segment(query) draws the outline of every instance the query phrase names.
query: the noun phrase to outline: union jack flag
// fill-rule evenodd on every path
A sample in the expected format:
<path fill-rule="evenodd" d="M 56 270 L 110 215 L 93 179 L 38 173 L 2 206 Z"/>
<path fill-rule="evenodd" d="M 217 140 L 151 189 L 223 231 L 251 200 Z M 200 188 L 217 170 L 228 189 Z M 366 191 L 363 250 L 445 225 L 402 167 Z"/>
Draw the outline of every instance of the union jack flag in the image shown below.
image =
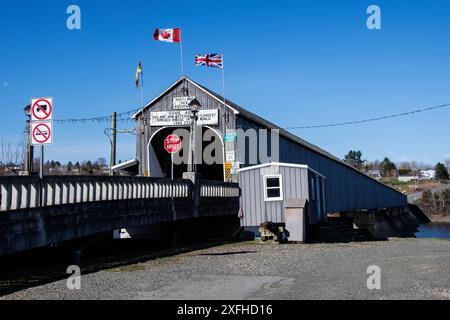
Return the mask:
<path fill-rule="evenodd" d="M 223 69 L 223 55 L 221 54 L 214 54 L 198 55 L 197 53 L 195 60 L 196 66 L 205 66 L 210 67 Z"/>

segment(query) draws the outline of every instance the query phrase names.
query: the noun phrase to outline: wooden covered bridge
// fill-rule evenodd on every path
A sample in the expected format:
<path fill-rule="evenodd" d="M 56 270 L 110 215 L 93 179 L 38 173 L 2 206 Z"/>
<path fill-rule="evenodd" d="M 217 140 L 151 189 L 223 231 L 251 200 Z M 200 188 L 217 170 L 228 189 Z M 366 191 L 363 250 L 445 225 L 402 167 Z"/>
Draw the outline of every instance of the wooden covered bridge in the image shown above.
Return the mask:
<path fill-rule="evenodd" d="M 220 160 L 212 165 L 201 165 L 198 170 L 205 178 L 213 180 L 239 182 L 242 190 L 241 207 L 246 209 L 245 216 L 263 216 L 272 221 L 279 220 L 284 223 L 285 212 L 281 200 L 261 197 L 258 203 L 245 203 L 247 193 L 256 192 L 262 194 L 268 194 L 264 187 L 264 174 L 258 174 L 245 181 L 246 185 L 239 181 L 239 171 L 254 166 L 277 163 L 306 166 L 325 177 L 323 183 L 317 184 L 313 181 L 307 185 L 316 191 L 311 195 L 322 199 L 325 205 L 320 215 L 325 218 L 330 214 L 353 218 L 360 228 L 368 228 L 377 236 L 391 236 L 400 234 L 406 229 L 409 233 L 417 227 L 414 216 L 410 212 L 407 197 L 400 192 L 370 177 L 328 152 L 306 141 L 218 94 L 187 77 L 178 80 L 134 115 L 137 133 L 137 155 L 134 161 L 136 174 L 143 176 L 164 177 L 170 174 L 170 157 L 160 150 L 164 137 L 181 128 L 189 130 L 188 110 L 181 110 L 176 100 L 194 96 L 200 103 L 199 111 L 201 132 L 209 137 L 199 152 L 204 152 L 210 143 L 216 144 L 218 150 L 216 156 Z M 175 166 L 175 175 L 180 178 L 185 169 L 185 165 Z M 295 184 L 287 184 L 288 179 L 283 179 L 283 191 L 295 189 Z M 190 140 L 184 139 L 185 149 L 189 149 Z M 284 106 L 272 106 L 278 110 L 282 110 Z"/>

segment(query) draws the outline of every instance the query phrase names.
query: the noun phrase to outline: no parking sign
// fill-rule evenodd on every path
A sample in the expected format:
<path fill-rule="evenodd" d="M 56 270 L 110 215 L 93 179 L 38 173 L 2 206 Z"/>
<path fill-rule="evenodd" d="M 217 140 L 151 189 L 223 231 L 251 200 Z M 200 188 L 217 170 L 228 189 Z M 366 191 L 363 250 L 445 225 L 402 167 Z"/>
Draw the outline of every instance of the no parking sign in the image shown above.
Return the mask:
<path fill-rule="evenodd" d="M 31 126 L 30 130 L 31 140 L 31 144 L 35 146 L 39 145 L 42 146 L 52 144 L 53 138 L 53 125 L 52 121 L 53 115 L 53 98 L 33 98 L 31 101 Z"/>
<path fill-rule="evenodd" d="M 31 125 L 31 137 L 32 145 L 47 145 L 52 144 L 53 132 L 53 127 L 52 122 L 33 122 Z"/>
<path fill-rule="evenodd" d="M 53 99 L 51 98 L 35 98 L 37 99 L 32 99 L 31 108 L 31 113 L 32 121 L 48 121 L 52 120 L 53 112 Z"/>

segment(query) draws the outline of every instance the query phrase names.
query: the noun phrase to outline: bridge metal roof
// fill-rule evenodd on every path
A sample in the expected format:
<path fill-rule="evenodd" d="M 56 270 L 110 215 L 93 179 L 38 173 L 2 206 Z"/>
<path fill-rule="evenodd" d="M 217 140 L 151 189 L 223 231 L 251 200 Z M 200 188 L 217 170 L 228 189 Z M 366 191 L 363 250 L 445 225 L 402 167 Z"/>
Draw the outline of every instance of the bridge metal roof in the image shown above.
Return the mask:
<path fill-rule="evenodd" d="M 341 159 L 322 149 L 302 139 L 288 131 L 265 119 L 229 100 L 209 89 L 199 84 L 188 77 L 184 76 L 178 80 L 161 94 L 131 117 L 135 119 L 146 110 L 151 107 L 160 99 L 165 96 L 165 94 L 169 92 L 178 85 L 184 81 L 187 81 L 232 110 L 236 114 L 269 129 L 275 130 L 279 130 L 280 135 L 313 151 L 321 155 L 339 163 L 359 173 L 364 176 L 393 190 L 400 193 L 399 191 L 365 174 L 359 170 L 353 167 Z"/>

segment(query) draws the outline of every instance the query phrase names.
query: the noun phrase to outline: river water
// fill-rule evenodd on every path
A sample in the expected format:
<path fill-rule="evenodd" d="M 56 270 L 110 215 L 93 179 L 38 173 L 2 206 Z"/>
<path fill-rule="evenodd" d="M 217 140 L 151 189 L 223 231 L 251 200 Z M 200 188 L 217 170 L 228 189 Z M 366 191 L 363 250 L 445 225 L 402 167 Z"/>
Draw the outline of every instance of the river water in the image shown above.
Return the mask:
<path fill-rule="evenodd" d="M 431 222 L 433 223 L 429 223 L 421 225 L 418 233 L 416 233 L 416 237 L 419 238 L 443 238 L 450 239 L 450 223 L 436 222 Z"/>

